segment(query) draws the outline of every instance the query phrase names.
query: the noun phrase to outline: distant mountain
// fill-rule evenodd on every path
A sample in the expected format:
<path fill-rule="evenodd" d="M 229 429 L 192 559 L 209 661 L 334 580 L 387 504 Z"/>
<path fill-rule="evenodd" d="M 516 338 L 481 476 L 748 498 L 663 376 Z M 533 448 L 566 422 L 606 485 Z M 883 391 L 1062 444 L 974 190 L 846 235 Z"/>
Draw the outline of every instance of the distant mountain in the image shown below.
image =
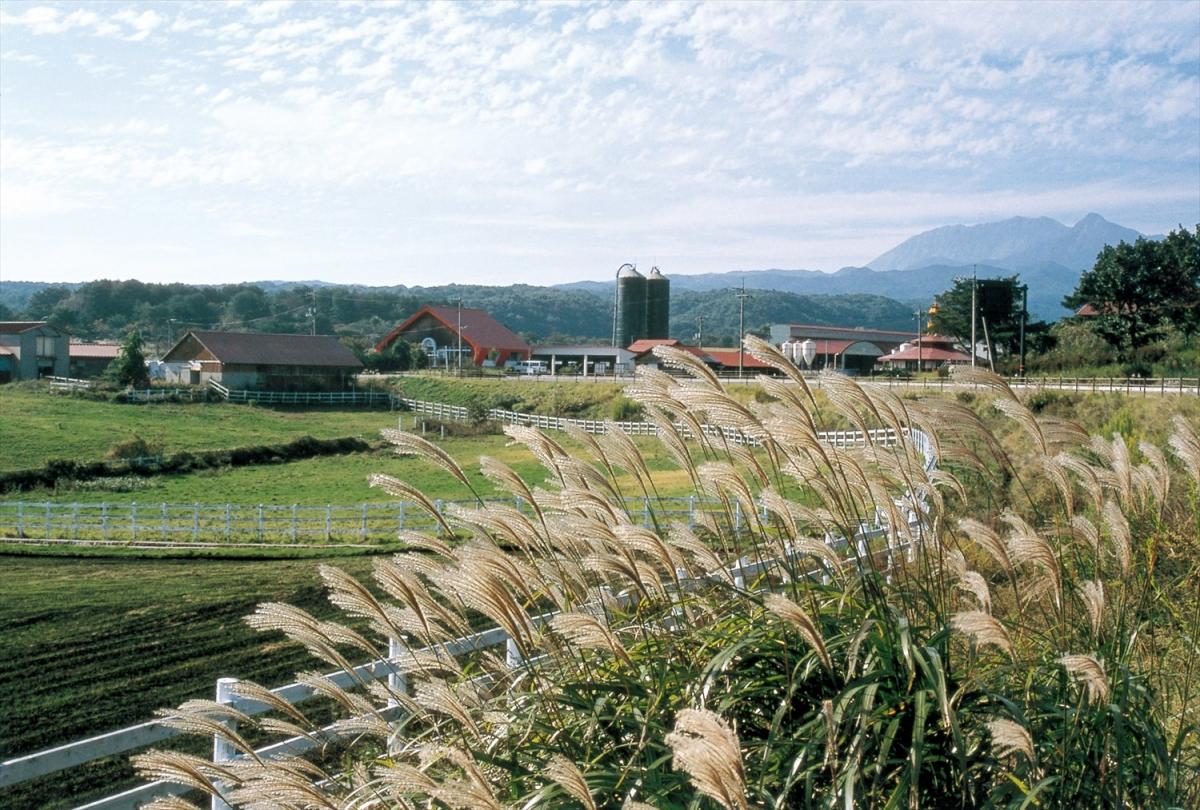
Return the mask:
<path fill-rule="evenodd" d="M 808 297 L 863 295 L 876 296 L 903 302 L 907 309 L 928 304 L 935 295 L 951 287 L 955 278 L 972 274 L 971 266 L 939 264 L 905 271 L 878 271 L 865 267 L 848 267 L 831 274 L 817 271 L 773 269 L 764 271 L 716 273 L 670 276 L 673 308 L 678 293 L 682 291 L 727 292 L 728 299 L 733 302 L 732 291 L 744 282 L 747 290 L 774 291 Z M 1034 318 L 1054 320 L 1067 312 L 1060 306 L 1061 299 L 1075 288 L 1079 274 L 1052 262 L 1019 270 L 1022 281 L 1030 285 L 1029 306 Z M 558 285 L 564 289 L 573 289 L 599 295 L 611 300 L 613 283 L 589 281 Z M 975 270 L 979 278 L 992 278 L 1016 275 L 1018 271 L 981 263 Z"/>
<path fill-rule="evenodd" d="M 1100 214 L 1091 213 L 1070 228 L 1048 217 L 1035 218 L 1015 217 L 1003 221 L 969 226 L 959 225 L 940 227 L 914 236 L 870 262 L 868 266 L 876 270 L 907 270 L 940 264 L 963 265 L 978 263 L 1013 269 L 1052 263 L 1080 272 L 1091 267 L 1105 245 L 1115 245 L 1122 241 L 1133 242 L 1143 234 L 1105 220 Z"/>
<path fill-rule="evenodd" d="M 1029 308 L 1034 318 L 1054 320 L 1069 313 L 1061 305 L 1062 298 L 1074 290 L 1083 271 L 1090 268 L 1105 245 L 1135 241 L 1142 233 L 1110 222 L 1097 214 L 1089 214 L 1071 228 L 1050 218 L 1017 218 L 971 226 L 956 225 L 939 228 L 914 236 L 863 267 L 846 267 L 834 273 L 781 269 L 669 276 L 673 290 L 722 290 L 745 285 L 747 289 L 774 290 L 805 295 L 873 294 L 916 305 L 927 304 L 933 296 L 951 287 L 955 278 L 976 273 L 980 279 L 1018 275 L 1029 287 Z M 557 285 L 611 297 L 614 282 L 586 281 Z"/>

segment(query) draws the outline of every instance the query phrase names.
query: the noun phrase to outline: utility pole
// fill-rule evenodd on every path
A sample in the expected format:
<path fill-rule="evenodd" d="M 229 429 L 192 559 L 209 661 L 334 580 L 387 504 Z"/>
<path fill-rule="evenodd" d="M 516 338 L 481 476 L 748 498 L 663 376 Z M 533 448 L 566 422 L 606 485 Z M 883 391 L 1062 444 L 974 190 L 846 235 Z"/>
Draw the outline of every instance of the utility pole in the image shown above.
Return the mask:
<path fill-rule="evenodd" d="M 1018 371 L 1020 377 L 1024 378 L 1025 374 L 1025 330 L 1027 315 L 1027 296 L 1028 284 L 1022 284 L 1022 306 L 1019 336 L 1019 342 L 1020 362 Z"/>
<path fill-rule="evenodd" d="M 462 298 L 460 297 L 457 303 L 457 373 L 461 377 L 462 367 Z"/>
<path fill-rule="evenodd" d="M 744 313 L 745 301 L 749 296 L 745 291 L 743 275 L 741 286 L 741 290 L 735 295 L 739 302 L 739 324 L 738 347 L 739 352 L 738 357 L 738 376 L 740 380 L 743 377 L 744 371 L 744 345 L 743 340 L 745 332 L 744 323 Z"/>
<path fill-rule="evenodd" d="M 923 309 L 918 309 L 915 313 L 917 325 L 917 350 L 918 354 L 917 373 L 921 373 L 923 362 L 922 331 Z"/>
<path fill-rule="evenodd" d="M 976 334 L 977 289 L 977 265 L 973 265 L 971 304 L 971 366 L 975 368 L 977 351 Z"/>
<path fill-rule="evenodd" d="M 697 347 L 702 349 L 703 345 L 703 321 L 704 319 L 702 315 L 697 315 L 697 322 L 698 327 L 697 338 Z"/>

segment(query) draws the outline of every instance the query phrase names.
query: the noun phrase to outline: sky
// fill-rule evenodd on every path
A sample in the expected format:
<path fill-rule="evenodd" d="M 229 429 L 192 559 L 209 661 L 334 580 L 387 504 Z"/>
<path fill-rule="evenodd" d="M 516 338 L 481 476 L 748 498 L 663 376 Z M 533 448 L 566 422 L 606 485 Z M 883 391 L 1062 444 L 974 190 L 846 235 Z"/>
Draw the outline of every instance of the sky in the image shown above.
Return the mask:
<path fill-rule="evenodd" d="M 283 2 L 4 2 L 0 2 L 0 280 L 81 281 L 103 278 L 218 283 L 258 280 L 309 280 L 376 285 L 551 283 L 610 278 L 624 261 L 674 274 L 779 268 L 830 270 L 865 263 L 923 229 L 1022 216 L 1049 216 L 1070 225 L 1091 211 L 1148 234 L 1200 223 L 1200 2 L 631 3 Z"/>

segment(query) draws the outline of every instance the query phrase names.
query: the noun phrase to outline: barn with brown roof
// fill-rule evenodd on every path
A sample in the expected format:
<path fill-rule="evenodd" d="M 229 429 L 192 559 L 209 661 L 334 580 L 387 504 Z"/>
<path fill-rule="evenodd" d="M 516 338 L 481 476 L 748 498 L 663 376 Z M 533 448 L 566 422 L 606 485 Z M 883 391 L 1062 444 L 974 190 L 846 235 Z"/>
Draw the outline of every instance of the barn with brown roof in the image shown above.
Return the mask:
<path fill-rule="evenodd" d="M 377 352 L 385 352 L 397 338 L 422 345 L 434 366 L 455 365 L 460 338 L 463 351 L 463 362 L 480 366 L 491 356 L 497 366 L 503 366 L 510 360 L 524 360 L 530 357 L 530 347 L 523 339 L 498 322 L 482 309 L 447 306 L 425 306 L 385 336 L 375 347 Z"/>
<path fill-rule="evenodd" d="M 334 336 L 190 331 L 163 356 L 168 380 L 191 384 L 206 384 L 211 380 L 231 389 L 295 390 L 338 390 L 346 387 L 352 376 L 362 370 L 362 362 Z"/>

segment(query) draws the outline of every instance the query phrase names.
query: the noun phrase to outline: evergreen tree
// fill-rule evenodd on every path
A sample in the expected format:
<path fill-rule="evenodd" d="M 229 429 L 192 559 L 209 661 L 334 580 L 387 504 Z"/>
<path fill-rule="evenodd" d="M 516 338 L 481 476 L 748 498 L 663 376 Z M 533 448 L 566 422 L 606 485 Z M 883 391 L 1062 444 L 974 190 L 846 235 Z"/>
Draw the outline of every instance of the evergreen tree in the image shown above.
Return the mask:
<path fill-rule="evenodd" d="M 141 335 L 137 330 L 131 330 L 126 337 L 119 355 L 109 364 L 104 373 L 104 378 L 118 384 L 138 388 L 148 387 L 150 382 L 143 351 Z"/>

